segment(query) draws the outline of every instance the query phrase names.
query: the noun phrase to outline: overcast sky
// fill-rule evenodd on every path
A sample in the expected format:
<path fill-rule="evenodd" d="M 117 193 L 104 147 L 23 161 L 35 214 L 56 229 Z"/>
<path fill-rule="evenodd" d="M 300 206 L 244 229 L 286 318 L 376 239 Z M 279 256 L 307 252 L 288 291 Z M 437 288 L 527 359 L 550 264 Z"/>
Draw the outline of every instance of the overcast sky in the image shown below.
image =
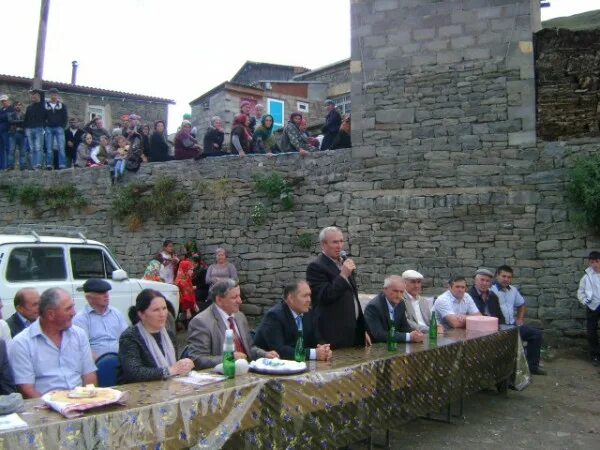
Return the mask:
<path fill-rule="evenodd" d="M 169 130 L 177 127 L 183 113 L 189 112 L 189 102 L 220 83 L 231 78 L 246 60 L 304 66 L 312 69 L 350 57 L 350 0 L 256 0 L 252 1 L 232 0 L 51 0 L 45 59 L 44 79 L 69 83 L 71 74 L 71 60 L 79 61 L 77 83 L 83 85 L 174 99 L 178 104 L 170 107 Z M 33 77 L 40 0 L 0 0 L 0 17 L 11 19 L 3 21 L 3 41 L 0 52 L 0 73 Z M 594 0 L 551 0 L 552 6 L 542 10 L 543 19 L 574 14 L 596 8 Z"/>

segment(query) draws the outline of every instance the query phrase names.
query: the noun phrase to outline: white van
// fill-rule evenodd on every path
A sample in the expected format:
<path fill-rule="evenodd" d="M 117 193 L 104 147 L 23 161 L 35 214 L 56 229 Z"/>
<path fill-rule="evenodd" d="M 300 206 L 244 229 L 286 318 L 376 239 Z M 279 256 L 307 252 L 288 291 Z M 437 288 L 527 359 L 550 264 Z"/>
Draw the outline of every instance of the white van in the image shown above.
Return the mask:
<path fill-rule="evenodd" d="M 52 287 L 61 287 L 71 293 L 75 302 L 77 311 L 82 310 L 86 303 L 82 287 L 85 281 L 90 278 L 103 278 L 113 286 L 110 292 L 110 304 L 121 311 L 127 317 L 129 307 L 135 303 L 135 299 L 139 292 L 146 288 L 154 289 L 162 293 L 169 300 L 176 310 L 179 304 L 179 291 L 177 286 L 165 283 L 139 279 L 130 279 L 104 244 L 86 238 L 80 233 L 78 238 L 39 235 L 31 229 L 28 234 L 0 234 L 0 297 L 3 306 L 2 315 L 5 320 L 15 312 L 13 301 L 17 290 L 26 287 L 31 287 L 41 292 Z"/>

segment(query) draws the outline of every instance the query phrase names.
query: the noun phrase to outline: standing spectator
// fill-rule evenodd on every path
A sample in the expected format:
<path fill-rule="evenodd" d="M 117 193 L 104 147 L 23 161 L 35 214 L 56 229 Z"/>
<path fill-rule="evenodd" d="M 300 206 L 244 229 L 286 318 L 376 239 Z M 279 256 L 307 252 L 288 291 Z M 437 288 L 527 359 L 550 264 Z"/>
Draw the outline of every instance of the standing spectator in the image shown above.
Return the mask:
<path fill-rule="evenodd" d="M 93 141 L 93 137 L 91 133 L 85 133 L 82 141 L 77 148 L 77 156 L 75 166 L 80 168 L 87 167 L 90 157 L 92 150 L 94 147 Z"/>
<path fill-rule="evenodd" d="M 253 137 L 253 153 L 265 153 L 269 155 L 279 151 L 275 138 L 273 135 L 273 128 L 274 120 L 272 115 L 266 114 L 261 119 L 261 124 L 255 130 Z"/>
<path fill-rule="evenodd" d="M 174 283 L 178 286 L 180 293 L 180 312 L 184 326 L 187 330 L 187 324 L 194 314 L 198 312 L 199 309 L 196 300 L 194 286 L 192 282 L 193 276 L 193 262 L 188 259 L 184 259 L 179 264 L 177 275 Z"/>
<path fill-rule="evenodd" d="M 162 258 L 160 274 L 165 283 L 174 284 L 175 275 L 177 270 L 177 265 L 179 264 L 179 260 L 176 255 L 174 249 L 174 242 L 168 239 L 163 242 L 162 252 L 161 250 L 160 255 L 161 259 Z"/>
<path fill-rule="evenodd" d="M 165 134 L 165 123 L 161 120 L 159 120 L 154 123 L 154 131 L 150 137 L 148 153 L 145 153 L 149 162 L 161 162 L 170 160 L 170 157 L 168 153 L 169 148 Z"/>
<path fill-rule="evenodd" d="M 318 150 L 317 148 L 309 144 L 301 133 L 300 126 L 302 120 L 302 116 L 300 112 L 295 112 L 290 115 L 290 119 L 284 128 L 279 145 L 280 150 L 283 152 L 293 152 L 297 151 L 301 156 L 305 156 L 309 154 L 309 152 Z"/>
<path fill-rule="evenodd" d="M 326 150 L 330 149 L 334 139 L 339 131 L 342 121 L 341 116 L 335 107 L 335 103 L 331 100 L 326 100 L 325 102 L 327 114 L 325 118 L 325 123 L 321 130 L 324 135 L 323 141 L 321 146 L 321 150 Z"/>
<path fill-rule="evenodd" d="M 0 97 L 1 106 L 0 107 L 0 170 L 5 170 L 8 166 L 9 140 L 9 116 L 14 110 L 11 105 L 8 96 L 3 93 Z"/>
<path fill-rule="evenodd" d="M 587 336 L 591 361 L 595 365 L 600 365 L 600 347 L 597 334 L 598 322 L 600 319 L 600 252 L 596 251 L 592 251 L 589 255 L 588 260 L 588 266 L 583 277 L 581 278 L 577 295 L 578 299 L 586 308 L 586 320 Z"/>
<path fill-rule="evenodd" d="M 146 158 L 150 151 L 150 129 L 149 125 L 145 124 L 141 127 L 141 135 L 142 153 Z"/>
<path fill-rule="evenodd" d="M 56 145 L 58 157 L 58 169 L 62 169 L 66 168 L 65 148 L 65 129 L 67 125 L 68 117 L 67 109 L 66 105 L 59 100 L 58 91 L 56 88 L 49 88 L 50 100 L 45 102 L 46 122 L 45 135 L 46 165 L 46 169 L 52 169 L 52 162 L 54 159 L 53 144 L 56 140 Z"/>
<path fill-rule="evenodd" d="M 110 138 L 111 136 L 109 132 L 104 128 L 104 123 L 102 117 L 96 115 L 89 123 L 85 125 L 84 130 L 92 134 L 94 143 L 98 145 L 101 134 Z"/>
<path fill-rule="evenodd" d="M 120 180 L 124 173 L 126 165 L 126 161 L 129 155 L 130 146 L 128 140 L 123 136 L 117 136 L 117 147 L 114 152 L 113 156 L 113 160 L 114 166 L 112 173 L 112 180 Z"/>
<path fill-rule="evenodd" d="M 211 286 L 218 281 L 225 279 L 231 279 L 237 282 L 238 278 L 237 270 L 233 264 L 228 261 L 228 254 L 224 248 L 219 247 L 215 251 L 215 256 L 216 262 L 208 267 L 206 275 L 206 283 Z"/>
<path fill-rule="evenodd" d="M 209 286 L 206 280 L 206 274 L 208 269 L 208 265 L 199 254 L 192 255 L 192 261 L 194 265 L 193 284 L 195 286 L 196 302 L 198 305 L 201 312 L 209 305 L 208 299 Z"/>
<path fill-rule="evenodd" d="M 238 114 L 234 119 L 234 120 L 231 132 L 231 139 L 230 143 L 231 147 L 231 152 L 243 156 L 250 152 L 250 145 L 252 138 L 252 134 L 249 128 L 250 118 L 244 114 Z"/>
<path fill-rule="evenodd" d="M 240 114 L 242 114 L 246 116 L 249 120 L 247 126 L 251 133 L 254 129 L 256 124 L 256 117 L 252 116 L 251 113 L 251 106 L 252 106 L 251 102 L 245 100 L 240 103 Z"/>
<path fill-rule="evenodd" d="M 45 110 L 41 100 L 42 91 L 35 89 L 30 91 L 30 104 L 26 109 L 24 123 L 25 132 L 31 153 L 31 158 L 34 169 L 41 169 L 41 155 L 43 144 L 45 120 Z"/>
<path fill-rule="evenodd" d="M 15 103 L 13 112 L 9 114 L 9 143 L 7 167 L 10 170 L 14 169 L 17 147 L 19 150 L 19 169 L 24 170 L 31 167 L 28 155 L 27 141 L 25 135 L 25 131 L 23 126 L 25 114 L 22 110 L 22 103 L 18 101 Z"/>
<path fill-rule="evenodd" d="M 178 160 L 190 159 L 198 157 L 203 152 L 197 140 L 191 135 L 192 125 L 188 120 L 184 120 L 179 131 L 177 133 L 175 137 L 174 148 L 175 146 L 175 159 Z"/>
<path fill-rule="evenodd" d="M 251 118 L 251 122 L 253 117 L 254 119 L 254 125 L 251 129 L 253 133 L 257 125 L 261 123 L 261 120 L 264 114 L 264 106 L 261 104 L 256 104 L 254 108 L 254 114 Z"/>
<path fill-rule="evenodd" d="M 65 130 L 66 154 L 67 164 L 69 167 L 75 165 L 77 158 L 77 150 L 82 140 L 85 133 L 79 126 L 79 120 L 75 117 L 71 117 L 69 120 L 69 127 Z"/>
<path fill-rule="evenodd" d="M 334 150 L 344 148 L 352 148 L 351 137 L 351 120 L 350 116 L 346 116 L 343 120 L 339 130 L 332 143 L 330 149 Z"/>
<path fill-rule="evenodd" d="M 137 134 L 141 139 L 141 131 L 139 125 L 141 118 L 139 115 L 133 114 L 128 115 L 128 121 L 124 121 L 123 128 L 123 134 L 131 143 Z"/>
<path fill-rule="evenodd" d="M 213 116 L 211 119 L 211 124 L 208 128 L 205 134 L 203 144 L 203 157 L 214 156 L 219 156 L 227 154 L 223 151 L 224 131 L 221 118 L 218 116 Z"/>
<path fill-rule="evenodd" d="M 158 255 L 150 261 L 147 266 L 145 270 L 143 275 L 143 279 L 146 280 L 162 282 L 165 281 L 160 277 L 160 272 L 162 265 L 161 261 L 158 259 L 162 260 L 162 256 Z"/>

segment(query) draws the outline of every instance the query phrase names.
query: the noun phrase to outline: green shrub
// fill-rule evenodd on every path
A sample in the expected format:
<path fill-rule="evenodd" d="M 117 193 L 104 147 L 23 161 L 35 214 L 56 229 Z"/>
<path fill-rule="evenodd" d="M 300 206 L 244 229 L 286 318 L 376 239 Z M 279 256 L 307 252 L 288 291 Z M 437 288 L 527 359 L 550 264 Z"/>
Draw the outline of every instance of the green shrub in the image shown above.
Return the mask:
<path fill-rule="evenodd" d="M 284 210 L 289 210 L 293 208 L 294 204 L 293 189 L 288 183 L 280 174 L 273 172 L 270 176 L 264 176 L 256 175 L 254 178 L 255 186 L 256 190 L 265 194 L 272 199 L 279 199 L 280 202 Z"/>
<path fill-rule="evenodd" d="M 592 230 L 595 234 L 600 234 L 600 154 L 587 156 L 578 158 L 568 173 L 568 181 L 566 186 L 567 196 L 569 202 L 573 209 L 570 215 L 571 220 L 578 225 L 586 227 Z"/>
<path fill-rule="evenodd" d="M 127 222 L 129 229 L 134 231 L 142 227 L 145 222 L 151 218 L 164 221 L 173 221 L 192 209 L 192 198 L 188 193 L 179 190 L 176 179 L 169 177 L 162 177 L 153 185 L 148 184 L 134 183 L 117 188 L 112 205 L 113 216 L 118 220 Z"/>
<path fill-rule="evenodd" d="M 36 184 L 25 184 L 17 186 L 13 185 L 2 185 L 1 189 L 6 192 L 10 202 L 19 201 L 20 204 L 31 209 L 36 216 L 40 216 L 45 209 L 64 212 L 72 208 L 84 208 L 88 203 L 80 190 L 73 183 L 62 183 L 47 187 Z"/>

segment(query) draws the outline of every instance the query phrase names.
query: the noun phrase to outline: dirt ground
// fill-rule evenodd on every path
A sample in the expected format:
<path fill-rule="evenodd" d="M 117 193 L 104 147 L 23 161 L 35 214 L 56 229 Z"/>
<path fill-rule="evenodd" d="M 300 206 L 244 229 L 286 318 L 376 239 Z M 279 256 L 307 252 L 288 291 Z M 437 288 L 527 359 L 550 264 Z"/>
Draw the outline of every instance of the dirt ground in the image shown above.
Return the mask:
<path fill-rule="evenodd" d="M 533 381 L 523 392 L 509 391 L 507 397 L 492 390 L 479 393 L 466 399 L 463 416 L 454 418 L 452 424 L 435 422 L 421 419 L 400 426 L 390 434 L 392 449 L 475 449 L 487 448 L 500 449 L 600 449 L 600 368 L 594 366 L 581 355 L 575 356 L 563 353 L 543 362 L 548 376 L 533 376 Z M 376 433 L 373 438 L 377 448 L 384 443 L 383 434 Z M 355 445 L 352 449 L 367 449 L 366 445 Z"/>

